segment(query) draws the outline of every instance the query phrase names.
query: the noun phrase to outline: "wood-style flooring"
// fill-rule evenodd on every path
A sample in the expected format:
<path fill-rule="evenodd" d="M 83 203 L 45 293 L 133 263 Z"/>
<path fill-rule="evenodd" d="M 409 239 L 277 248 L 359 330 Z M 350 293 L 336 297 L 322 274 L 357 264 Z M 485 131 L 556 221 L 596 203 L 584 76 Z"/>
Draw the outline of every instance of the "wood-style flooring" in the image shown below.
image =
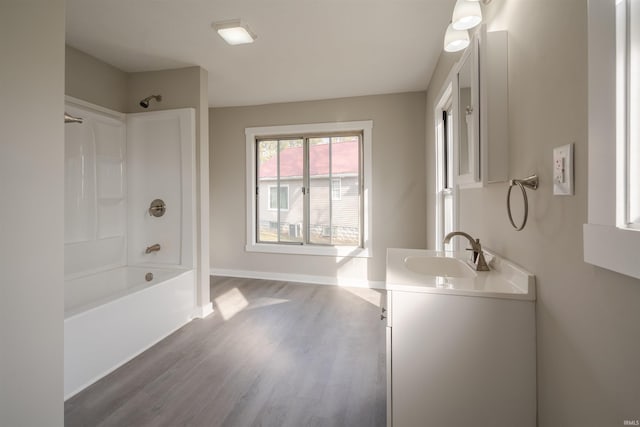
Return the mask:
<path fill-rule="evenodd" d="M 306 427 L 311 426 L 384 426 L 386 421 L 385 324 L 380 321 L 380 305 L 385 291 L 315 285 L 304 285 L 275 281 L 214 277 L 210 288 L 215 313 L 205 319 L 196 319 L 109 375 L 65 402 L 65 426 L 110 426 L 127 427 L 160 426 L 229 427 L 274 426 Z"/>

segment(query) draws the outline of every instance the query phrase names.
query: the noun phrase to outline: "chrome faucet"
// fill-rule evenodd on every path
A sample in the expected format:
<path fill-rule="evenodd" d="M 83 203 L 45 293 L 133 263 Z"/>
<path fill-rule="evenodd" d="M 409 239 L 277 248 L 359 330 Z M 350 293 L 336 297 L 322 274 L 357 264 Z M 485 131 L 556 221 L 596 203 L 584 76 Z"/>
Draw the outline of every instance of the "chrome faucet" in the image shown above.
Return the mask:
<path fill-rule="evenodd" d="M 161 249 L 160 244 L 155 244 L 146 248 L 145 253 L 148 254 L 150 253 L 159 251 Z"/>
<path fill-rule="evenodd" d="M 473 252 L 473 261 L 477 272 L 478 271 L 488 271 L 490 270 L 486 262 L 479 239 L 474 239 L 468 234 L 464 232 L 458 231 L 447 234 L 442 242 L 445 244 L 449 243 L 451 239 L 455 236 L 462 236 L 468 239 L 471 245 L 471 249 Z"/>

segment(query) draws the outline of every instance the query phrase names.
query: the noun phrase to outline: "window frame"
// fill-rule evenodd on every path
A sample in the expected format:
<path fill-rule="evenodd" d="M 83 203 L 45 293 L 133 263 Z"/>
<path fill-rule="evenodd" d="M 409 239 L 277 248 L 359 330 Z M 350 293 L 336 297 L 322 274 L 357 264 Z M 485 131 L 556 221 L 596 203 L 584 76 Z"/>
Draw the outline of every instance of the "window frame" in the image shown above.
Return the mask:
<path fill-rule="evenodd" d="M 619 8 L 623 2 L 618 0 L 589 0 L 588 7 L 588 223 L 583 225 L 584 257 L 585 262 L 636 278 L 640 278 L 640 265 L 637 261 L 637 255 L 640 251 L 640 231 L 626 225 L 626 184 L 626 133 L 627 121 L 625 109 L 626 102 L 621 103 L 618 59 L 620 46 L 616 43 L 621 31 L 627 31 L 617 24 Z M 626 94 L 626 84 L 621 87 Z"/>
<path fill-rule="evenodd" d="M 434 108 L 435 150 L 436 182 L 435 181 L 436 203 L 435 250 L 446 250 L 443 243 L 445 224 L 445 196 L 450 196 L 452 203 L 452 230 L 458 230 L 458 195 L 456 141 L 456 127 L 458 123 L 455 96 L 457 92 L 457 73 L 454 68 L 446 79 Z M 443 111 L 452 110 L 451 120 L 448 124 L 450 131 L 448 135 L 444 135 L 445 125 L 444 127 Z M 451 244 L 451 250 L 457 250 L 457 240 L 454 239 Z M 450 161 L 447 166 L 446 160 Z"/>
<path fill-rule="evenodd" d="M 372 226 L 372 138 L 373 120 L 276 126 L 252 127 L 245 128 L 246 151 L 246 252 L 254 252 L 345 257 L 373 257 Z M 258 139 L 299 135 L 318 134 L 347 133 L 345 132 L 356 132 L 362 134 L 362 176 L 361 180 L 363 200 L 363 208 L 361 229 L 362 239 L 362 247 L 358 246 L 297 245 L 261 242 L 257 241 L 256 214 L 256 155 L 255 144 Z"/>

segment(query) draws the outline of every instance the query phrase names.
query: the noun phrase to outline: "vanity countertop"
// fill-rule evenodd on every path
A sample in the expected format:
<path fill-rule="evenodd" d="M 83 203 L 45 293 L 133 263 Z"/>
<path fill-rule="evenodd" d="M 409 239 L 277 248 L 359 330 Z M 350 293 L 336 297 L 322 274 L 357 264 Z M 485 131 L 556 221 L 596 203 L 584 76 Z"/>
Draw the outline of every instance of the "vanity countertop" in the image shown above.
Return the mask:
<path fill-rule="evenodd" d="M 521 267 L 488 251 L 483 251 L 489 265 L 490 271 L 476 271 L 468 260 L 471 255 L 467 252 L 455 252 L 413 249 L 389 248 L 387 252 L 386 289 L 398 291 L 435 293 L 457 295 L 535 301 L 535 276 Z M 425 261 L 421 267 L 421 260 Z"/>

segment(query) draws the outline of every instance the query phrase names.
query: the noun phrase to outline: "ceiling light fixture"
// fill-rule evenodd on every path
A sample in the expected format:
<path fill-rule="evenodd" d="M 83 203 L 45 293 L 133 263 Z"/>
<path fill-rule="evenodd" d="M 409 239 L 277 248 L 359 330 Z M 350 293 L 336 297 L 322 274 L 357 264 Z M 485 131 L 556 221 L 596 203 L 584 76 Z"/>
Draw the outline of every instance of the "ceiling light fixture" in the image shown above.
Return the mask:
<path fill-rule="evenodd" d="M 455 30 L 466 30 L 474 27 L 481 23 L 482 19 L 482 14 L 480 4 L 478 1 L 468 0 L 457 0 L 453 12 L 452 25 Z"/>
<path fill-rule="evenodd" d="M 214 22 L 213 25 L 219 35 L 230 45 L 235 45 L 253 43 L 257 37 L 249 28 L 247 25 L 242 23 L 240 19 L 218 22 Z"/>
<path fill-rule="evenodd" d="M 455 30 L 450 23 L 446 31 L 444 41 L 444 50 L 447 52 L 456 52 L 464 49 L 468 46 L 470 42 L 468 32 L 465 30 Z"/>
<path fill-rule="evenodd" d="M 447 52 L 456 52 L 465 49 L 470 43 L 470 39 L 467 30 L 479 25 L 482 21 L 482 12 L 480 4 L 487 5 L 493 0 L 457 0 L 453 10 L 452 21 L 447 28 L 444 39 L 444 50 Z"/>

